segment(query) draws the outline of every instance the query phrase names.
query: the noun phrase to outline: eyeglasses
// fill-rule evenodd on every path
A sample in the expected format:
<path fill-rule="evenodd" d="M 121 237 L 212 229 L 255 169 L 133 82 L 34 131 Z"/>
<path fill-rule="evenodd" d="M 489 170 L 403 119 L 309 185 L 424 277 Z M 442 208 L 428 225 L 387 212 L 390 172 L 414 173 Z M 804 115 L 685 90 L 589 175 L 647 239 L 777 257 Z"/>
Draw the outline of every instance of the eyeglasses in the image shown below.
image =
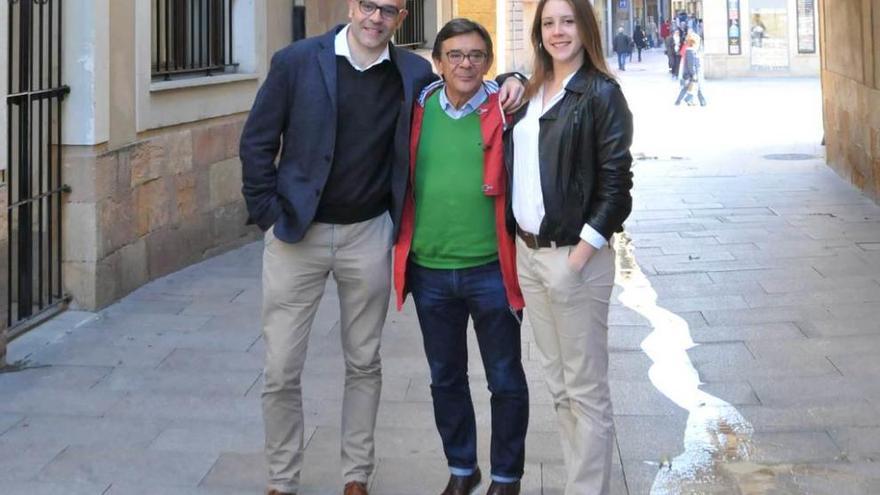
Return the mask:
<path fill-rule="evenodd" d="M 472 51 L 466 54 L 458 50 L 454 50 L 446 53 L 446 56 L 450 63 L 455 65 L 459 65 L 464 62 L 465 58 L 468 59 L 473 66 L 481 66 L 487 62 L 488 58 L 488 53 L 481 51 Z"/>
<path fill-rule="evenodd" d="M 389 5 L 380 6 L 370 1 L 360 0 L 359 3 L 359 9 L 361 13 L 368 17 L 373 15 L 378 9 L 383 20 L 390 21 L 395 20 L 399 15 L 402 9 Z"/>

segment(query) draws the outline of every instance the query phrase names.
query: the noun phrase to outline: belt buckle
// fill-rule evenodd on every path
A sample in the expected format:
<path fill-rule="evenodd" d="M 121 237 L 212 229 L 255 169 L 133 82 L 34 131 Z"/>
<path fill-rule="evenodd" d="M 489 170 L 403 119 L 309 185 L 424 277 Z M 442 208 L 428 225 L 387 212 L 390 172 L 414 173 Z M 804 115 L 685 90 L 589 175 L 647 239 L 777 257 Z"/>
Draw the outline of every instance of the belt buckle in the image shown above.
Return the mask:
<path fill-rule="evenodd" d="M 529 232 L 523 231 L 524 236 L 527 246 L 531 248 L 536 250 L 540 248 L 541 244 L 538 236 Z"/>
<path fill-rule="evenodd" d="M 538 249 L 542 246 L 540 246 L 540 242 L 537 235 L 536 235 L 529 233 L 529 246 L 533 249 Z"/>

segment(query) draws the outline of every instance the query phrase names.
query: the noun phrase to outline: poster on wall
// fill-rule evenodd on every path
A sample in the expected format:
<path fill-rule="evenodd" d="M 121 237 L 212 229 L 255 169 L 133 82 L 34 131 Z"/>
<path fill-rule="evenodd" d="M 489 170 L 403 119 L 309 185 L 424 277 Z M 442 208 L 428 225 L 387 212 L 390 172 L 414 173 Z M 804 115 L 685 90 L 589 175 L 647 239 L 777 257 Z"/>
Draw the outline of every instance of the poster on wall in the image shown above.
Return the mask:
<path fill-rule="evenodd" d="M 753 70 L 761 70 L 770 71 L 787 70 L 789 66 L 788 27 L 786 0 L 753 0 L 750 2 L 749 35 L 750 42 L 751 64 Z"/>
<path fill-rule="evenodd" d="M 815 0 L 797 0 L 797 7 L 798 46 L 798 52 L 804 54 L 816 53 L 815 13 Z"/>
<path fill-rule="evenodd" d="M 728 40 L 728 51 L 729 55 L 742 55 L 741 36 L 740 7 L 740 0 L 727 0 L 728 24 L 727 28 Z"/>

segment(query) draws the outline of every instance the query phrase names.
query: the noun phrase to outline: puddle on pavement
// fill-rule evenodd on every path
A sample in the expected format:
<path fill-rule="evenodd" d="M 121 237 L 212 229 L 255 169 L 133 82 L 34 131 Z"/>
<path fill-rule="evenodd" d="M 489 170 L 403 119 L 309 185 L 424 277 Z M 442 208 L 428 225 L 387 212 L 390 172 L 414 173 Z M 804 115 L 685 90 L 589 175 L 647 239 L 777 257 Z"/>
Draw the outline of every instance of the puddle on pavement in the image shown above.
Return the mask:
<path fill-rule="evenodd" d="M 623 288 L 619 296 L 620 302 L 649 321 L 653 330 L 641 343 L 641 348 L 654 361 L 649 371 L 649 378 L 658 391 L 689 413 L 684 435 L 684 452 L 672 459 L 658 462 L 658 471 L 651 490 L 652 495 L 690 493 L 694 486 L 733 485 L 732 475 L 719 468 L 722 463 L 748 462 L 752 449 L 752 426 L 732 405 L 699 389 L 701 384 L 699 376 L 686 351 L 696 346 L 691 337 L 689 326 L 683 318 L 657 305 L 657 294 L 637 263 L 631 239 L 624 233 L 616 237 L 617 261 L 617 283 Z"/>
<path fill-rule="evenodd" d="M 660 452 L 656 464 L 658 470 L 651 489 L 651 495 L 683 495 L 734 494 L 745 495 L 823 493 L 866 495 L 872 493 L 864 477 L 846 469 L 846 465 L 766 464 L 754 462 L 756 447 L 752 442 L 753 427 L 731 404 L 700 389 L 701 380 L 686 351 L 698 345 L 692 340 L 688 323 L 681 317 L 657 304 L 657 294 L 638 264 L 630 236 L 625 232 L 616 236 L 616 282 L 623 289 L 618 297 L 621 303 L 649 321 L 653 331 L 641 342 L 641 347 L 653 362 L 648 377 L 657 390 L 689 413 L 684 433 L 683 452 L 672 459 L 663 459 Z"/>

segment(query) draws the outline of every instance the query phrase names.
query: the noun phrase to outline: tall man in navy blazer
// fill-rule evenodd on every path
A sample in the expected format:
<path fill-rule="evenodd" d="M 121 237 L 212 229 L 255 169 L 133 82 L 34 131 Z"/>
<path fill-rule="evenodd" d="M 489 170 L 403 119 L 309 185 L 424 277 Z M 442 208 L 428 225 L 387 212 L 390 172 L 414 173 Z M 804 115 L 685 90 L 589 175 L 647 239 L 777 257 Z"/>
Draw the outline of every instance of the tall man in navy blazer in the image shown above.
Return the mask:
<path fill-rule="evenodd" d="M 251 221 L 266 231 L 263 264 L 263 333 L 266 346 L 265 383 L 262 398 L 271 494 L 292 494 L 297 492 L 303 457 L 303 424 L 301 378 L 310 330 L 328 275 L 332 272 L 337 284 L 340 304 L 340 330 L 345 366 L 341 443 L 344 495 L 366 495 L 368 481 L 374 467 L 374 430 L 381 389 L 380 337 L 390 297 L 391 249 L 401 212 L 409 168 L 409 133 L 413 100 L 425 86 L 436 79 L 427 60 L 390 44 L 392 36 L 407 14 L 404 0 L 348 0 L 350 24 L 337 27 L 326 34 L 298 42 L 277 52 L 242 133 L 240 154 L 243 165 L 243 190 Z M 518 104 L 523 86 L 512 78 L 501 94 L 509 107 Z"/>

